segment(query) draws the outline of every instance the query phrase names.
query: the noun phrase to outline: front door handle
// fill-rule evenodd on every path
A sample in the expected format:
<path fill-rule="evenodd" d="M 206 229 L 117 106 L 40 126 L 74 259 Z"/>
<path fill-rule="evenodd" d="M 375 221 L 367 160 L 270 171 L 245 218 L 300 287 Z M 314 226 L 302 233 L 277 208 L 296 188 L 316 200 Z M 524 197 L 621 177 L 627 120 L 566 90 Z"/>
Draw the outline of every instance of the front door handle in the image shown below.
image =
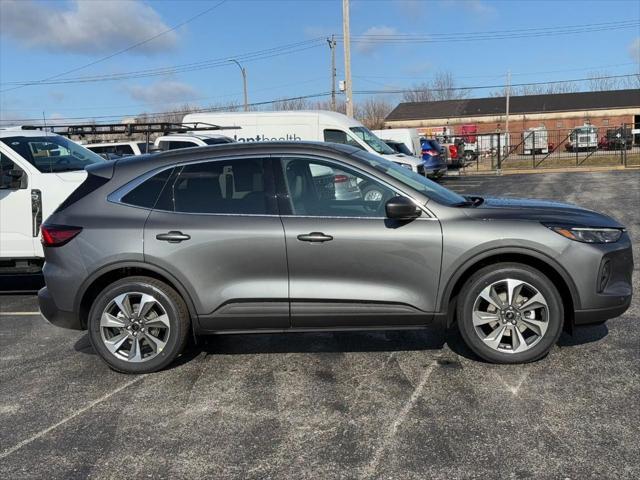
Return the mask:
<path fill-rule="evenodd" d="M 301 241 L 312 242 L 324 242 L 333 240 L 333 237 L 329 235 L 325 235 L 324 233 L 320 232 L 312 232 L 308 234 L 302 234 L 297 236 L 297 239 Z"/>
<path fill-rule="evenodd" d="M 170 243 L 179 243 L 183 241 L 188 240 L 192 237 L 179 231 L 171 231 L 161 234 L 156 235 L 156 240 L 166 241 Z"/>

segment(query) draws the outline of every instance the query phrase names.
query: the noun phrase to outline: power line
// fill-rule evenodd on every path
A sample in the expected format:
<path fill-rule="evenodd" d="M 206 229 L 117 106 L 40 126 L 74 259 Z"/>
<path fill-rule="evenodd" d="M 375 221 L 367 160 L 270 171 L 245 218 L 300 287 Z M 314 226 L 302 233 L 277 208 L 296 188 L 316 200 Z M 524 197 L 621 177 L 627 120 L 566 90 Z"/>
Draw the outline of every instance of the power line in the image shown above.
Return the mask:
<path fill-rule="evenodd" d="M 624 75 L 602 76 L 565 80 L 512 84 L 511 87 L 545 85 L 587 81 L 595 79 L 616 79 L 634 77 L 638 77 L 638 74 L 626 74 Z M 176 113 L 171 111 L 162 111 L 164 112 L 112 114 L 112 115 L 73 117 L 65 117 L 64 120 L 105 120 L 126 117 L 134 117 L 143 113 L 150 116 L 158 116 Z M 307 95 L 256 102 L 249 104 L 250 107 L 262 106 L 282 102 L 331 96 L 331 92 L 322 92 Z M 469 86 L 445 88 L 434 88 L 429 90 L 434 92 L 443 91 L 463 91 L 493 89 L 501 89 L 505 88 L 505 84 L 497 84 L 495 85 L 487 85 Z M 366 90 L 354 91 L 353 94 L 364 95 L 378 95 L 401 94 L 415 90 L 411 88 L 406 88 L 402 89 L 376 90 Z M 231 106 L 223 106 L 219 107 L 214 107 L 195 109 L 189 111 L 195 113 L 229 110 Z M 8 119 L 0 121 L 6 123 L 13 123 L 36 122 L 42 121 L 40 117 L 34 118 Z"/>
<path fill-rule="evenodd" d="M 18 89 L 29 85 L 33 85 L 46 82 L 58 78 L 62 77 L 105 61 L 121 54 L 125 53 L 150 42 L 187 24 L 209 13 L 223 4 L 228 0 L 220 0 L 218 3 L 206 9 L 170 28 L 160 32 L 146 39 L 128 46 L 122 49 L 78 67 L 66 71 L 61 73 L 50 76 L 38 81 L 22 84 L 16 87 L 1 91 L 0 93 Z"/>

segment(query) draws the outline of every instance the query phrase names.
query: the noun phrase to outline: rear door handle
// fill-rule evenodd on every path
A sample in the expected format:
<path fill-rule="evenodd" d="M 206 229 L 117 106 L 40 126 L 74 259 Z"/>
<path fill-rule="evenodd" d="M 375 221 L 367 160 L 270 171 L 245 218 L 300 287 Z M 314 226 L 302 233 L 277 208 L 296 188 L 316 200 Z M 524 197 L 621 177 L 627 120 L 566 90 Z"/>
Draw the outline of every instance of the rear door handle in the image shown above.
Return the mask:
<path fill-rule="evenodd" d="M 325 235 L 324 233 L 320 232 L 312 232 L 308 234 L 302 234 L 297 236 L 297 239 L 301 241 L 312 242 L 324 242 L 333 240 L 333 237 L 329 235 Z"/>
<path fill-rule="evenodd" d="M 188 240 L 192 237 L 179 231 L 171 231 L 161 234 L 156 235 L 156 240 L 166 241 L 170 243 L 179 243 L 183 241 Z"/>

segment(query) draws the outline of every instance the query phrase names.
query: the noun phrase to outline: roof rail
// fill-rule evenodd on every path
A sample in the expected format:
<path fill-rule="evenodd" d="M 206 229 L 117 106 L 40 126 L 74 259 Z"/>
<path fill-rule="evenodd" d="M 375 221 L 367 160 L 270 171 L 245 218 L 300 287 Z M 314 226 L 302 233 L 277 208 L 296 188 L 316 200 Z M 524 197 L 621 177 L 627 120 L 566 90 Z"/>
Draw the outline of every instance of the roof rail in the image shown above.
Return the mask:
<path fill-rule="evenodd" d="M 181 133 L 203 131 L 236 129 L 241 128 L 232 126 L 227 127 L 201 122 L 178 123 L 170 122 L 149 122 L 147 123 L 131 123 L 97 124 L 61 125 L 25 125 L 21 127 L 24 130 L 41 130 L 65 136 L 76 135 L 82 137 L 89 135 L 123 135 L 130 136 L 135 133 L 147 134 L 156 133 L 160 133 L 164 135 L 171 133 Z"/>

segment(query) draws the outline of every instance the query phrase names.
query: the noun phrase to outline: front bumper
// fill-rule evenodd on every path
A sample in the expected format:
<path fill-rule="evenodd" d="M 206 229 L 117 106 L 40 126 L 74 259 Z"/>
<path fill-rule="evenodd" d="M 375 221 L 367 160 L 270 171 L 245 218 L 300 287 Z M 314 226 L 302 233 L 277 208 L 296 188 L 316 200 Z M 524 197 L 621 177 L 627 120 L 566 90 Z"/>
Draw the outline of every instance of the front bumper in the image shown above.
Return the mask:
<path fill-rule="evenodd" d="M 59 327 L 78 330 L 83 330 L 81 324 L 77 315 L 72 312 L 65 311 L 58 308 L 50 294 L 46 286 L 38 291 L 39 308 L 44 318 L 50 323 Z"/>
<path fill-rule="evenodd" d="M 609 319 L 617 317 L 621 315 L 629 308 L 632 299 L 631 295 L 624 297 L 620 297 L 619 302 L 621 304 L 599 309 L 581 310 L 576 310 L 574 313 L 574 325 L 578 326 L 582 325 L 599 324 L 604 322 Z"/>

